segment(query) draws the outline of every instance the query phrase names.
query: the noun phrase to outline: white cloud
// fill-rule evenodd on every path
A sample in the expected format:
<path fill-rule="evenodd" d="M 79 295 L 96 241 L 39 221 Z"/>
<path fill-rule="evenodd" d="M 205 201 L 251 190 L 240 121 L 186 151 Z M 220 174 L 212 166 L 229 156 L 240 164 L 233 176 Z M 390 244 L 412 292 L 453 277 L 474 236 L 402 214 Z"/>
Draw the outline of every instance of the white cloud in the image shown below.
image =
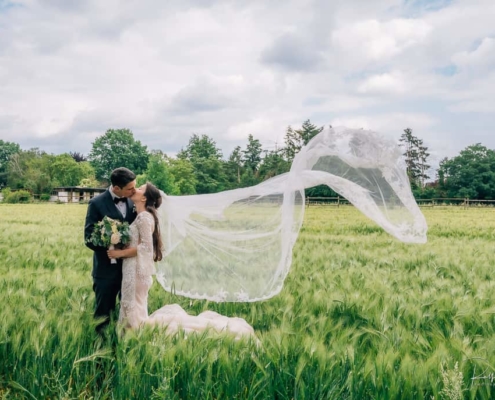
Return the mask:
<path fill-rule="evenodd" d="M 340 54 L 353 53 L 353 58 L 356 66 L 362 65 L 366 65 L 371 62 L 378 64 L 386 63 L 391 59 L 403 53 L 412 46 L 419 45 L 425 41 L 432 29 L 427 22 L 419 19 L 394 19 L 384 22 L 380 22 L 374 19 L 355 22 L 349 26 L 340 27 L 332 33 L 332 44 L 339 50 Z"/>
<path fill-rule="evenodd" d="M 394 70 L 394 72 L 382 74 L 374 75 L 365 80 L 358 88 L 358 92 L 366 94 L 401 94 L 406 92 L 407 88 L 407 84 L 404 78 L 400 72 Z"/>
<path fill-rule="evenodd" d="M 170 106 L 175 111 L 188 113 L 203 112 L 222 110 L 226 108 L 238 106 L 242 100 L 245 84 L 243 76 L 227 76 L 223 77 L 205 76 L 200 77 L 194 85 L 186 86 L 178 91 L 171 99 Z"/>
<path fill-rule="evenodd" d="M 259 117 L 252 120 L 235 125 L 229 128 L 227 135 L 228 139 L 243 141 L 247 138 L 249 134 L 256 132 L 256 137 L 263 140 L 270 139 L 279 139 L 283 134 L 284 127 L 280 125 L 273 119 L 269 119 L 266 117 Z M 276 133 L 275 137 L 272 135 Z"/>
<path fill-rule="evenodd" d="M 412 127 L 419 132 L 429 130 L 436 123 L 435 119 L 427 114 L 421 113 L 379 113 L 372 115 L 359 115 L 347 117 L 339 117 L 331 120 L 331 126 L 346 126 L 350 128 L 375 130 L 391 136 L 399 136 L 405 128 Z"/>
<path fill-rule="evenodd" d="M 454 54 L 452 58 L 453 63 L 457 65 L 461 71 L 464 71 L 472 73 L 482 73 L 491 71 L 495 69 L 495 39 L 493 38 L 486 37 L 481 42 L 479 46 L 474 50 L 470 52 L 469 51 L 465 51 Z"/>
<path fill-rule="evenodd" d="M 493 115 L 495 108 L 495 69 L 490 72 L 484 73 L 480 73 L 470 80 L 469 86 L 459 88 L 459 90 L 455 91 L 451 94 L 452 105 L 448 107 L 452 112 L 463 113 L 464 118 L 479 118 L 479 113 L 485 113 L 489 115 Z M 476 113 L 471 116 L 465 114 L 466 113 Z"/>

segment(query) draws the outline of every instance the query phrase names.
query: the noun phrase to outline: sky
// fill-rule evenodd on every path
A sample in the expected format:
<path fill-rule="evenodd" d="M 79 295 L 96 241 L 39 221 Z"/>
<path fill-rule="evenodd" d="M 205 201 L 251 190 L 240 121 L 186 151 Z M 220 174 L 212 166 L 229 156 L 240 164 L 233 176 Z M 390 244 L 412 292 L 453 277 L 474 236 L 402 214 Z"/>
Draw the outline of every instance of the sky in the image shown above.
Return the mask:
<path fill-rule="evenodd" d="M 397 139 L 408 126 L 429 148 L 433 165 L 442 158 L 455 156 L 466 147 L 477 142 L 495 150 L 495 0 L 186 0 L 141 0 L 137 1 L 99 0 L 0 0 L 0 139 L 19 143 L 23 149 L 38 147 L 50 153 L 77 152 L 88 155 L 94 140 L 108 129 L 129 128 L 141 143 L 172 155 L 187 145 L 191 134 L 206 134 L 213 138 L 226 157 L 236 145 L 245 146 L 249 134 L 260 140 L 266 150 L 281 147 L 287 126 L 298 128 L 307 119 L 319 126 L 344 126 L 374 130 Z"/>

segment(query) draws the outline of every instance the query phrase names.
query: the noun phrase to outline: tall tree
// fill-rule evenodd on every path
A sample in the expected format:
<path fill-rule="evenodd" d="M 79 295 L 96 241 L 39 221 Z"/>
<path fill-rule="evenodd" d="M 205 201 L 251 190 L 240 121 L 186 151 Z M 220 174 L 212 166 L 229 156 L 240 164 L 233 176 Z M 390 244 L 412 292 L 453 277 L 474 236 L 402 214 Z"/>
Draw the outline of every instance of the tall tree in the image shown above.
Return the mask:
<path fill-rule="evenodd" d="M 128 168 L 137 174 L 141 174 L 146 170 L 149 156 L 145 145 L 142 145 L 140 141 L 134 139 L 133 133 L 127 129 L 108 129 L 105 134 L 97 138 L 92 144 L 93 146 L 88 158 L 95 170 L 97 179 L 104 180 L 108 180 L 112 170 L 118 167 L 124 167 Z"/>
<path fill-rule="evenodd" d="M 439 167 L 437 171 L 437 179 L 436 186 L 438 197 L 447 197 L 446 190 L 446 178 L 447 178 L 445 174 L 446 172 L 445 164 L 448 162 L 448 158 L 444 157 L 439 163 Z"/>
<path fill-rule="evenodd" d="M 428 148 L 424 144 L 422 140 L 413 135 L 411 128 L 406 128 L 401 136 L 399 140 L 404 150 L 403 154 L 405 157 L 408 175 L 410 180 L 411 186 L 414 189 L 420 188 L 420 189 L 424 188 L 426 179 L 429 179 L 427 172 L 430 167 L 428 164 L 428 156 L 429 158 Z"/>
<path fill-rule="evenodd" d="M 424 145 L 422 140 L 419 140 L 418 154 L 419 156 L 419 165 L 420 173 L 419 177 L 421 184 L 421 188 L 425 188 L 425 181 L 431 177 L 428 175 L 428 171 L 431 166 L 428 163 L 428 158 L 430 155 L 429 151 L 428 153 L 428 148 Z"/>
<path fill-rule="evenodd" d="M 250 169 L 254 176 L 258 168 L 259 163 L 261 162 L 262 146 L 259 140 L 254 138 L 251 133 L 248 137 L 248 143 L 245 150 L 242 151 L 243 155 L 242 159 L 245 167 Z"/>
<path fill-rule="evenodd" d="M 179 158 L 186 158 L 192 160 L 203 158 L 203 159 L 210 158 L 210 157 L 219 160 L 222 158 L 222 154 L 221 149 L 217 148 L 216 143 L 213 139 L 206 135 L 200 136 L 196 134 L 193 134 L 190 139 L 188 144 L 185 149 L 181 150 L 177 156 Z"/>
<path fill-rule="evenodd" d="M 69 154 L 61 154 L 54 157 L 49 169 L 51 178 L 54 185 L 61 186 L 78 186 L 83 179 L 94 179 L 95 173 L 93 168 L 90 163 L 86 161 L 82 162 L 78 162 Z"/>
<path fill-rule="evenodd" d="M 51 168 L 56 157 L 36 148 L 25 151 L 21 151 L 11 156 L 9 163 L 7 175 L 8 181 L 8 186 L 14 189 L 27 189 L 31 191 L 35 194 L 50 193 L 53 188 L 56 184 L 52 179 L 51 172 Z"/>
<path fill-rule="evenodd" d="M 216 147 L 215 141 L 206 135 L 199 136 L 193 133 L 186 148 L 180 151 L 177 157 L 181 159 L 189 160 L 194 168 L 196 179 L 196 193 L 198 194 L 218 192 L 225 189 L 226 183 L 226 178 L 224 170 L 224 164 L 221 159 L 222 153 L 220 149 Z"/>
<path fill-rule="evenodd" d="M 302 147 L 300 139 L 296 133 L 290 125 L 289 125 L 286 131 L 286 134 L 284 140 L 285 141 L 284 154 L 287 160 L 291 163 L 295 156 L 295 155 Z"/>
<path fill-rule="evenodd" d="M 226 185 L 226 177 L 224 171 L 224 164 L 221 160 L 211 157 L 207 158 L 199 158 L 191 161 L 195 169 L 196 183 L 196 194 L 215 193 L 224 190 Z"/>
<path fill-rule="evenodd" d="M 282 151 L 271 151 L 266 153 L 260 165 L 259 170 L 259 175 L 263 181 L 270 178 L 284 173 L 289 171 L 291 166 L 290 162 L 285 159 L 282 155 Z"/>
<path fill-rule="evenodd" d="M 174 178 L 175 184 L 178 190 L 178 194 L 185 195 L 196 194 L 196 188 L 197 180 L 196 176 L 194 172 L 194 166 L 189 160 L 185 159 L 169 159 L 169 166 L 170 172 Z"/>
<path fill-rule="evenodd" d="M 322 131 L 323 131 L 324 127 L 323 126 L 319 127 L 311 123 L 309 119 L 305 121 L 304 121 L 302 125 L 301 129 L 295 131 L 300 137 L 302 139 L 302 143 L 303 145 L 307 145 L 310 140 Z"/>
<path fill-rule="evenodd" d="M 251 168 L 245 168 L 245 169 L 241 177 L 240 187 L 248 187 L 253 186 L 259 183 L 259 180 Z"/>
<path fill-rule="evenodd" d="M 167 161 L 167 157 L 156 153 L 150 156 L 147 169 L 145 173 L 146 180 L 150 181 L 158 188 L 167 194 L 175 195 L 179 194 L 179 190 L 176 188 L 174 177 L 170 170 L 169 165 Z"/>
<path fill-rule="evenodd" d="M 7 178 L 8 166 L 11 156 L 20 152 L 21 151 L 20 146 L 16 143 L 0 140 L 0 188 L 4 187 L 7 183 Z"/>
<path fill-rule="evenodd" d="M 324 127 L 318 127 L 310 122 L 309 119 L 303 122 L 301 129 L 295 130 L 290 126 L 287 129 L 286 134 L 284 139 L 285 143 L 285 152 L 286 158 L 290 161 L 292 161 L 295 155 L 300 151 L 303 146 L 307 145 L 309 141 L 324 129 Z"/>
<path fill-rule="evenodd" d="M 225 169 L 227 180 L 229 185 L 228 189 L 234 189 L 240 187 L 241 177 L 243 173 L 244 169 L 242 158 L 242 151 L 240 146 L 236 146 L 230 155 L 229 158 L 225 164 Z"/>

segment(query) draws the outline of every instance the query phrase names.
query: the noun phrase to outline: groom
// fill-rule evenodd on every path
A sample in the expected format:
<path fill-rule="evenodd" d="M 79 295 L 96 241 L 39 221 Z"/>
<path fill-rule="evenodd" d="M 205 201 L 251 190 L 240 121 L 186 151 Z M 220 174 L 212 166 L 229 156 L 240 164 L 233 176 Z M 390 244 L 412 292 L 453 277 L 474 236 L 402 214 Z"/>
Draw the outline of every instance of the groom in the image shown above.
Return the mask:
<path fill-rule="evenodd" d="M 86 246 L 94 251 L 92 276 L 93 280 L 93 289 L 95 293 L 95 307 L 94 318 L 104 317 L 103 321 L 96 326 L 96 331 L 99 335 L 103 335 L 103 329 L 108 325 L 111 313 L 116 309 L 116 298 L 120 294 L 122 277 L 122 259 L 118 259 L 116 264 L 111 264 L 107 254 L 107 248 L 95 246 L 88 241 L 94 229 L 94 224 L 102 220 L 105 216 L 124 222 L 132 223 L 136 217 L 132 201 L 128 198 L 135 193 L 136 175 L 127 168 L 118 168 L 113 170 L 110 177 L 111 185 L 106 191 L 90 200 L 86 216 L 84 234 Z"/>

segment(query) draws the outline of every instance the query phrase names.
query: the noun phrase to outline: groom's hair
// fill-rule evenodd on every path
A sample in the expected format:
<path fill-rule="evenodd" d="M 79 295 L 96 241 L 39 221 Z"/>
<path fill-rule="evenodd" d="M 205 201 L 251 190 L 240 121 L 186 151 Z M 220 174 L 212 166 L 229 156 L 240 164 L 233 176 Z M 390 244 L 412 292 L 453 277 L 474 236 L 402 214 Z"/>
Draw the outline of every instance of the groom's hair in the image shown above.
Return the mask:
<path fill-rule="evenodd" d="M 123 188 L 129 183 L 135 180 L 136 179 L 136 175 L 130 170 L 126 168 L 122 167 L 113 170 L 111 174 L 110 178 L 112 185 L 113 186 L 117 186 L 121 188 Z"/>

